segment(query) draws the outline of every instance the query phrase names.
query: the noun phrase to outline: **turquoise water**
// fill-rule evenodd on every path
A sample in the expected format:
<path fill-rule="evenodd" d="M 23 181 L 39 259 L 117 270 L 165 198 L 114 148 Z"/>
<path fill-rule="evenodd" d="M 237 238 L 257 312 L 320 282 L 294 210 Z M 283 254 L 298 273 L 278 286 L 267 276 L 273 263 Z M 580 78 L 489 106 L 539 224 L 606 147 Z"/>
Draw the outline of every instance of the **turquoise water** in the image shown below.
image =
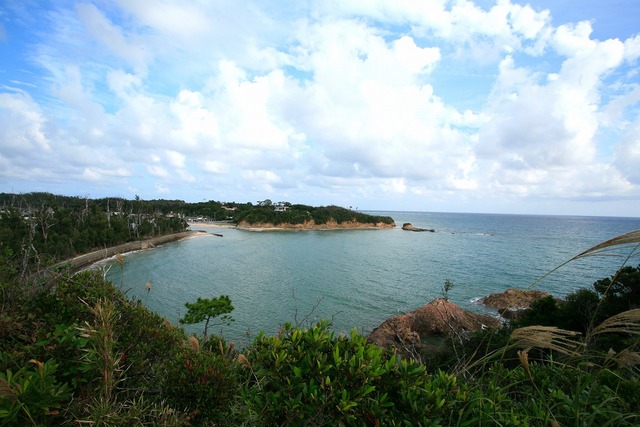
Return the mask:
<path fill-rule="evenodd" d="M 140 298 L 148 307 L 175 322 L 185 313 L 184 302 L 228 294 L 236 308 L 232 314 L 236 320 L 231 326 L 212 330 L 232 340 L 247 344 L 260 330 L 272 335 L 285 322 L 313 321 L 323 318 L 332 320 L 336 331 L 348 331 L 354 328 L 366 334 L 388 317 L 414 309 L 440 296 L 445 279 L 453 280 L 454 287 L 449 294 L 450 299 L 464 308 L 480 311 L 486 310 L 476 299 L 509 288 L 524 288 L 549 270 L 589 247 L 620 234 L 640 228 L 640 218 L 614 218 L 396 212 L 375 212 L 394 218 L 398 228 L 383 230 L 292 231 L 253 232 L 230 229 L 207 229 L 211 233 L 221 233 L 224 237 L 206 236 L 181 241 L 126 256 L 124 269 L 111 263 L 107 277 L 134 297 Z M 539 282 L 535 288 L 560 296 L 614 273 L 624 260 L 617 257 L 591 257 L 570 264 Z M 436 233 L 403 231 L 399 228 L 406 221 L 417 227 L 436 229 Z M 152 288 L 148 294 L 144 285 L 151 282 Z M 201 332 L 202 327 L 190 327 L 190 331 Z M 639 264 L 637 257 L 630 262 L 635 266 Z"/>

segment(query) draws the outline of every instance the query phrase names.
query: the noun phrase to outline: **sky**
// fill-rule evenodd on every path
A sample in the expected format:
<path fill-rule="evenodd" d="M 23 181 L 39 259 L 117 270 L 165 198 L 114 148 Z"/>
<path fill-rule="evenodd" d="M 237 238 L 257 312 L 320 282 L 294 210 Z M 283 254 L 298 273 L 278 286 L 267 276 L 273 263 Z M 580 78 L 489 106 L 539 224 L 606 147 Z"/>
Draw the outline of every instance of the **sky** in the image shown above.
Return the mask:
<path fill-rule="evenodd" d="M 640 0 L 497 0 L 261 0 L 132 0 L 57 1 L 1 0 L 0 5 L 0 192 L 22 193 L 40 191 L 73 196 L 253 202 L 266 199 L 314 205 L 337 205 L 365 210 L 426 211 L 623 216 L 640 217 Z"/>

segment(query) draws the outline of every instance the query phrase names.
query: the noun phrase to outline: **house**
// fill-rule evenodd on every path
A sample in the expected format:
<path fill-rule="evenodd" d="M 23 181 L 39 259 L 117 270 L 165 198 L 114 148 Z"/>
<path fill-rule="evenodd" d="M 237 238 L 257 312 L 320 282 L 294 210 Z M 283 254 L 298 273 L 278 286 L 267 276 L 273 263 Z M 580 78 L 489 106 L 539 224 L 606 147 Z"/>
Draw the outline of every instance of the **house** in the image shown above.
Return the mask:
<path fill-rule="evenodd" d="M 290 206 L 283 204 L 278 204 L 274 205 L 274 211 L 277 212 L 285 212 L 290 209 Z"/>

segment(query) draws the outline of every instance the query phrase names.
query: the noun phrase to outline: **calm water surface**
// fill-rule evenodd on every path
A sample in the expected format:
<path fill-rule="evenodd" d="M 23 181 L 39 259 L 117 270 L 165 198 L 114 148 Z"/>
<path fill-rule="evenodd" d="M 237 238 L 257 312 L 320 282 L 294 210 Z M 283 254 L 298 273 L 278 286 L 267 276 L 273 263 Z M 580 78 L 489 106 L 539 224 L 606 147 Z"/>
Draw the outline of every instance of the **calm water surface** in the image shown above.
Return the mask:
<path fill-rule="evenodd" d="M 449 299 L 465 308 L 480 312 L 486 309 L 475 299 L 510 288 L 525 288 L 546 272 L 587 248 L 617 235 L 640 228 L 640 218 L 614 218 L 399 212 L 374 212 L 393 217 L 398 228 L 386 230 L 361 230 L 253 232 L 230 229 L 207 229 L 211 233 L 221 233 L 225 237 L 205 236 L 168 244 L 155 249 L 128 255 L 123 270 L 116 264 L 110 264 L 107 277 L 134 297 L 140 298 L 148 307 L 175 322 L 185 313 L 184 302 L 228 294 L 236 308 L 232 314 L 236 320 L 231 326 L 214 329 L 229 339 L 247 343 L 259 332 L 274 333 L 283 322 L 332 318 L 335 331 L 348 331 L 355 328 L 366 334 L 388 317 L 414 309 L 441 295 L 441 288 L 446 278 L 455 283 Z M 561 297 L 577 288 L 589 286 L 596 280 L 613 274 L 624 260 L 617 257 L 592 257 L 569 264 L 540 282 L 534 287 Z M 407 232 L 399 228 L 406 221 L 417 227 L 434 228 L 436 233 Z M 144 285 L 149 281 L 153 289 L 148 294 Z M 201 332 L 202 327 L 189 327 L 190 331 Z M 637 256 L 630 263 L 638 265 Z"/>

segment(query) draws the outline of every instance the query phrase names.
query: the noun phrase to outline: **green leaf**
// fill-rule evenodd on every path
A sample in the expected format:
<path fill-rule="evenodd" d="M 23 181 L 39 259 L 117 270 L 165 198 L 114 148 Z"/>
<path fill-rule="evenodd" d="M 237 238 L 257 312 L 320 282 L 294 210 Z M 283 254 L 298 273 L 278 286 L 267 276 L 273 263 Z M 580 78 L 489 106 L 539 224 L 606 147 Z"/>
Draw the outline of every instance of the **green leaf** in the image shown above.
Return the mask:
<path fill-rule="evenodd" d="M 302 376 L 301 375 L 301 369 L 299 367 L 293 366 L 292 368 L 295 376 L 298 377 Z"/>

